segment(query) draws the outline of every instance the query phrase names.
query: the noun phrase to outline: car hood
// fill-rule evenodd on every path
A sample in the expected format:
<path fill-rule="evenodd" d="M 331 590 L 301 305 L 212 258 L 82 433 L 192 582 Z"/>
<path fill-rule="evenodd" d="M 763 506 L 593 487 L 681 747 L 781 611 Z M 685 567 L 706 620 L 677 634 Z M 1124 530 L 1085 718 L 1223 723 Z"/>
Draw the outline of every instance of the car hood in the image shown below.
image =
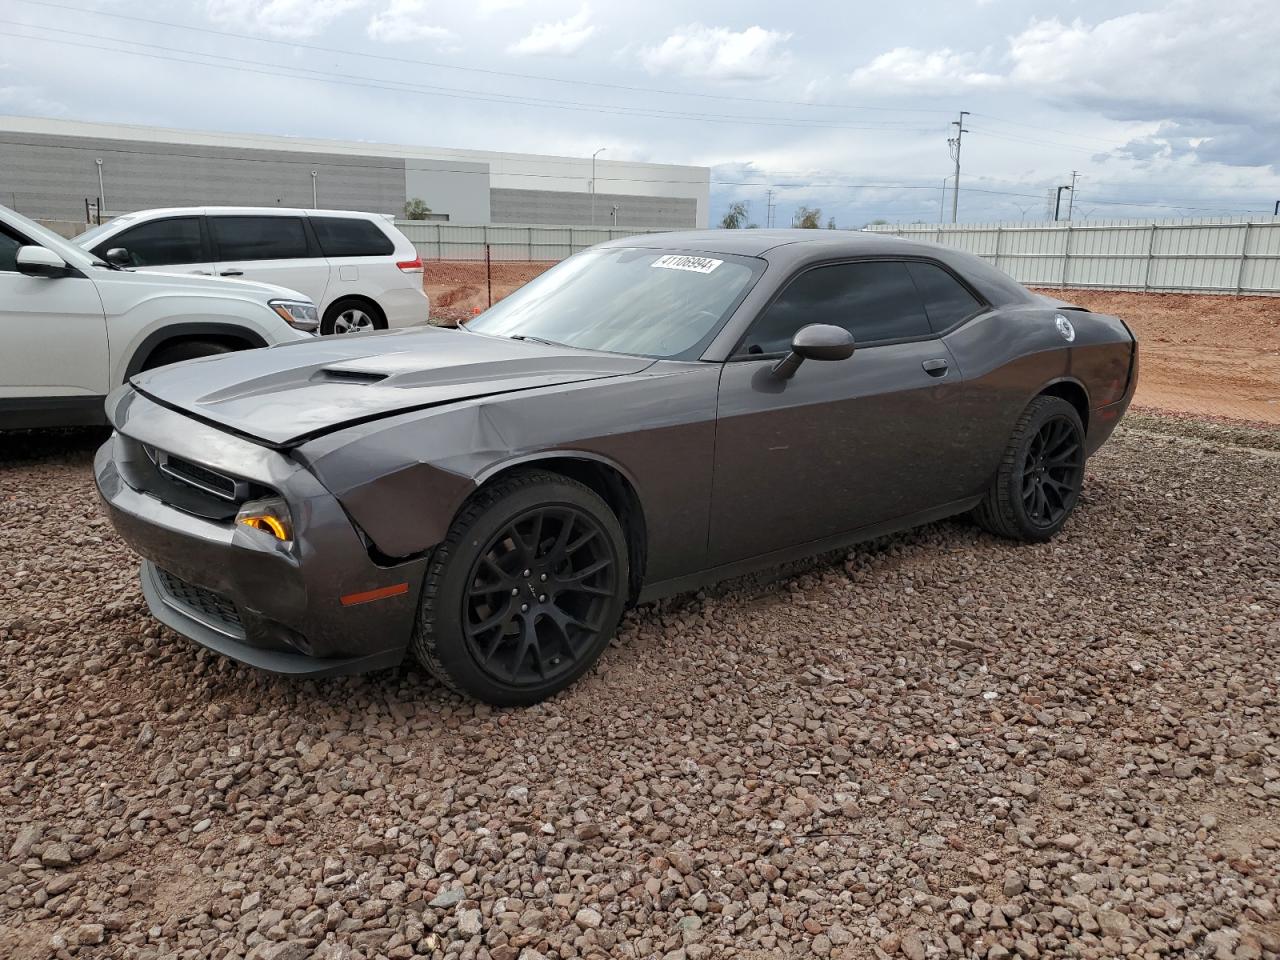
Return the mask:
<path fill-rule="evenodd" d="M 274 284 L 237 279 L 153 271 L 113 270 L 98 268 L 104 271 L 104 279 L 173 290 L 220 295 L 239 293 L 264 303 L 274 299 L 287 299 L 311 302 L 311 298 L 294 290 Z"/>
<path fill-rule="evenodd" d="M 192 360 L 139 374 L 129 381 L 135 389 L 159 403 L 272 447 L 289 447 L 348 425 L 407 411 L 499 394 L 637 373 L 653 364 L 652 359 L 601 353 L 429 327 L 384 333 L 338 336 Z"/>

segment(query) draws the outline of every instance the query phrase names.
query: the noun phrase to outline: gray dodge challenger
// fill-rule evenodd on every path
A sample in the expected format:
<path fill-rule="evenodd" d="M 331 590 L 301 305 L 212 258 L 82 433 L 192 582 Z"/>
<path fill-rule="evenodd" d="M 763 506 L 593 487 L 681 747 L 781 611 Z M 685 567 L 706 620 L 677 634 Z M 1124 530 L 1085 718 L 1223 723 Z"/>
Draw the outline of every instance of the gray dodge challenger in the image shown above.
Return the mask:
<path fill-rule="evenodd" d="M 1058 533 L 1078 500 L 1088 457 L 1107 439 L 1134 396 L 1138 346 L 1123 321 L 1033 294 L 976 256 L 917 242 L 850 232 L 749 230 L 672 233 L 612 241 L 567 259 L 458 330 L 426 328 L 324 339 L 196 360 L 137 374 L 106 401 L 114 433 L 95 458 L 97 486 L 116 529 L 142 557 L 141 587 L 155 617 L 203 646 L 265 670 L 312 677 L 391 667 L 409 651 L 448 686 L 496 705 L 531 704 L 566 687 L 590 667 L 610 641 L 624 606 L 964 512 L 999 536 L 1040 542 Z"/>

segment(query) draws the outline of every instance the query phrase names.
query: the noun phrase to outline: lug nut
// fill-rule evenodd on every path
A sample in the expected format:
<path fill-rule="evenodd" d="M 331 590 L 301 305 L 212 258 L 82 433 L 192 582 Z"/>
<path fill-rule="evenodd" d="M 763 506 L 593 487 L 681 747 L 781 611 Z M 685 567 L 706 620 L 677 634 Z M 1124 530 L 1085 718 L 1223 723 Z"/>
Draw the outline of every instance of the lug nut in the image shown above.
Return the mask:
<path fill-rule="evenodd" d="M 543 582 L 547 581 L 548 577 L 547 574 L 543 573 L 544 574 L 541 574 L 539 579 Z"/>
<path fill-rule="evenodd" d="M 530 569 L 525 569 L 522 575 L 525 577 L 529 577 L 531 573 Z"/>
<path fill-rule="evenodd" d="M 521 611 L 523 612 L 527 612 L 529 608 L 529 607 L 527 603 L 523 604 L 521 604 Z"/>
<path fill-rule="evenodd" d="M 547 598 L 545 594 L 541 595 L 539 595 L 538 598 L 539 602 L 541 602 L 545 603 Z"/>
<path fill-rule="evenodd" d="M 518 596 L 519 590 L 518 592 L 518 588 L 513 588 L 511 591 L 511 595 L 514 596 Z"/>

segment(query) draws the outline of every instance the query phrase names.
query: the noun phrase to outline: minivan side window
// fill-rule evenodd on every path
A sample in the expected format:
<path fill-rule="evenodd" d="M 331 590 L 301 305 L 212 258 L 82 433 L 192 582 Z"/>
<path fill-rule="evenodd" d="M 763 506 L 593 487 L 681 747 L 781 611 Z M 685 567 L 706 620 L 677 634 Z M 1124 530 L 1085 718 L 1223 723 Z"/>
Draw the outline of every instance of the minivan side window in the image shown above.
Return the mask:
<path fill-rule="evenodd" d="M 756 321 L 748 333 L 744 346 L 748 354 L 768 354 L 788 351 L 793 335 L 802 327 L 811 324 L 830 324 L 846 328 L 859 344 L 932 335 L 922 301 L 904 262 L 872 260 L 815 267 L 796 277 Z"/>
<path fill-rule="evenodd" d="M 95 246 L 92 251 L 99 257 L 104 257 L 108 249 L 122 247 L 128 250 L 132 267 L 140 267 L 197 263 L 205 260 L 198 217 L 191 216 L 162 219 L 146 222 L 125 230 Z"/>
<path fill-rule="evenodd" d="M 394 242 L 373 223 L 364 219 L 337 217 L 311 217 L 310 218 L 324 256 L 334 258 L 343 257 L 386 256 L 394 252 Z"/>
<path fill-rule="evenodd" d="M 981 302 L 952 275 L 936 264 L 910 260 L 908 269 L 920 293 L 933 330 L 938 333 L 948 330 L 972 315 L 982 306 Z"/>
<path fill-rule="evenodd" d="M 283 259 L 300 259 L 310 257 L 305 228 L 301 218 L 281 216 L 209 216 L 208 221 L 217 249 L 219 262 Z"/>

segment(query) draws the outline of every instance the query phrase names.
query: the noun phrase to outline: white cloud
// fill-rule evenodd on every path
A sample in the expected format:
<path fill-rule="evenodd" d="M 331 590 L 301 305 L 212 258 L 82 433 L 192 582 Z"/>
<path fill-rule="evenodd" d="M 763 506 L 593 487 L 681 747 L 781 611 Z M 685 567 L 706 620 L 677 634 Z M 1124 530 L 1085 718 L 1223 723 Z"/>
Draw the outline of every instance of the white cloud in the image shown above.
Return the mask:
<path fill-rule="evenodd" d="M 208 19 L 221 25 L 242 28 L 246 26 L 259 32 L 285 37 L 310 37 L 322 32 L 337 18 L 366 4 L 367 0 L 264 0 L 206 0 L 205 8 Z"/>
<path fill-rule="evenodd" d="M 960 89 L 994 88 L 1004 82 L 1004 77 L 980 69 L 980 54 L 954 52 L 947 48 L 931 52 L 909 47 L 898 47 L 877 56 L 868 64 L 855 70 L 849 77 L 849 85 L 855 89 L 892 93 L 941 94 Z"/>
<path fill-rule="evenodd" d="M 1157 9 L 1119 15 L 1090 25 L 1079 19 L 1066 23 L 1056 18 L 1033 19 L 1025 29 L 1009 38 L 1004 52 L 899 47 L 881 54 L 849 75 L 851 86 L 883 95 L 942 93 L 950 91 L 998 88 L 1084 104 L 1112 114 L 1144 119 L 1189 111 L 1212 117 L 1280 110 L 1280 72 L 1274 68 L 1274 51 L 1280 44 L 1280 18 L 1274 17 L 1273 0 L 1241 0 L 1214 8 L 1211 16 L 1197 0 L 1174 0 Z M 1248 77 L 1248 97 L 1241 99 L 1241 77 Z"/>
<path fill-rule="evenodd" d="M 524 5 L 525 0 L 479 0 L 478 11 L 481 17 L 489 17 L 499 13 L 514 9 L 518 9 Z"/>
<path fill-rule="evenodd" d="M 524 55 L 572 55 L 581 49 L 595 32 L 596 28 L 590 21 L 590 8 L 584 5 L 577 14 L 562 21 L 537 24 L 528 35 L 508 47 L 508 53 Z"/>
<path fill-rule="evenodd" d="M 790 54 L 783 46 L 792 35 L 755 26 L 739 31 L 696 23 L 680 27 L 657 46 L 642 48 L 639 55 L 641 64 L 652 74 L 671 74 L 720 80 L 761 80 L 774 79 L 782 75 L 790 64 Z"/>
<path fill-rule="evenodd" d="M 449 44 L 457 38 L 450 29 L 430 24 L 427 19 L 427 0 L 391 0 L 386 8 L 374 14 L 367 26 L 368 37 L 377 41 L 390 43 L 424 41 L 433 41 L 439 44 Z"/>
<path fill-rule="evenodd" d="M 22 85 L 0 85 L 0 112 L 4 112 L 8 108 L 13 108 L 13 112 L 25 115 L 64 116 L 69 112 L 67 106 L 60 101 L 46 98 L 38 87 Z M 9 65 L 2 64 L 0 70 L 9 70 Z M 5 195 L 0 192 L 0 200 Z"/>

